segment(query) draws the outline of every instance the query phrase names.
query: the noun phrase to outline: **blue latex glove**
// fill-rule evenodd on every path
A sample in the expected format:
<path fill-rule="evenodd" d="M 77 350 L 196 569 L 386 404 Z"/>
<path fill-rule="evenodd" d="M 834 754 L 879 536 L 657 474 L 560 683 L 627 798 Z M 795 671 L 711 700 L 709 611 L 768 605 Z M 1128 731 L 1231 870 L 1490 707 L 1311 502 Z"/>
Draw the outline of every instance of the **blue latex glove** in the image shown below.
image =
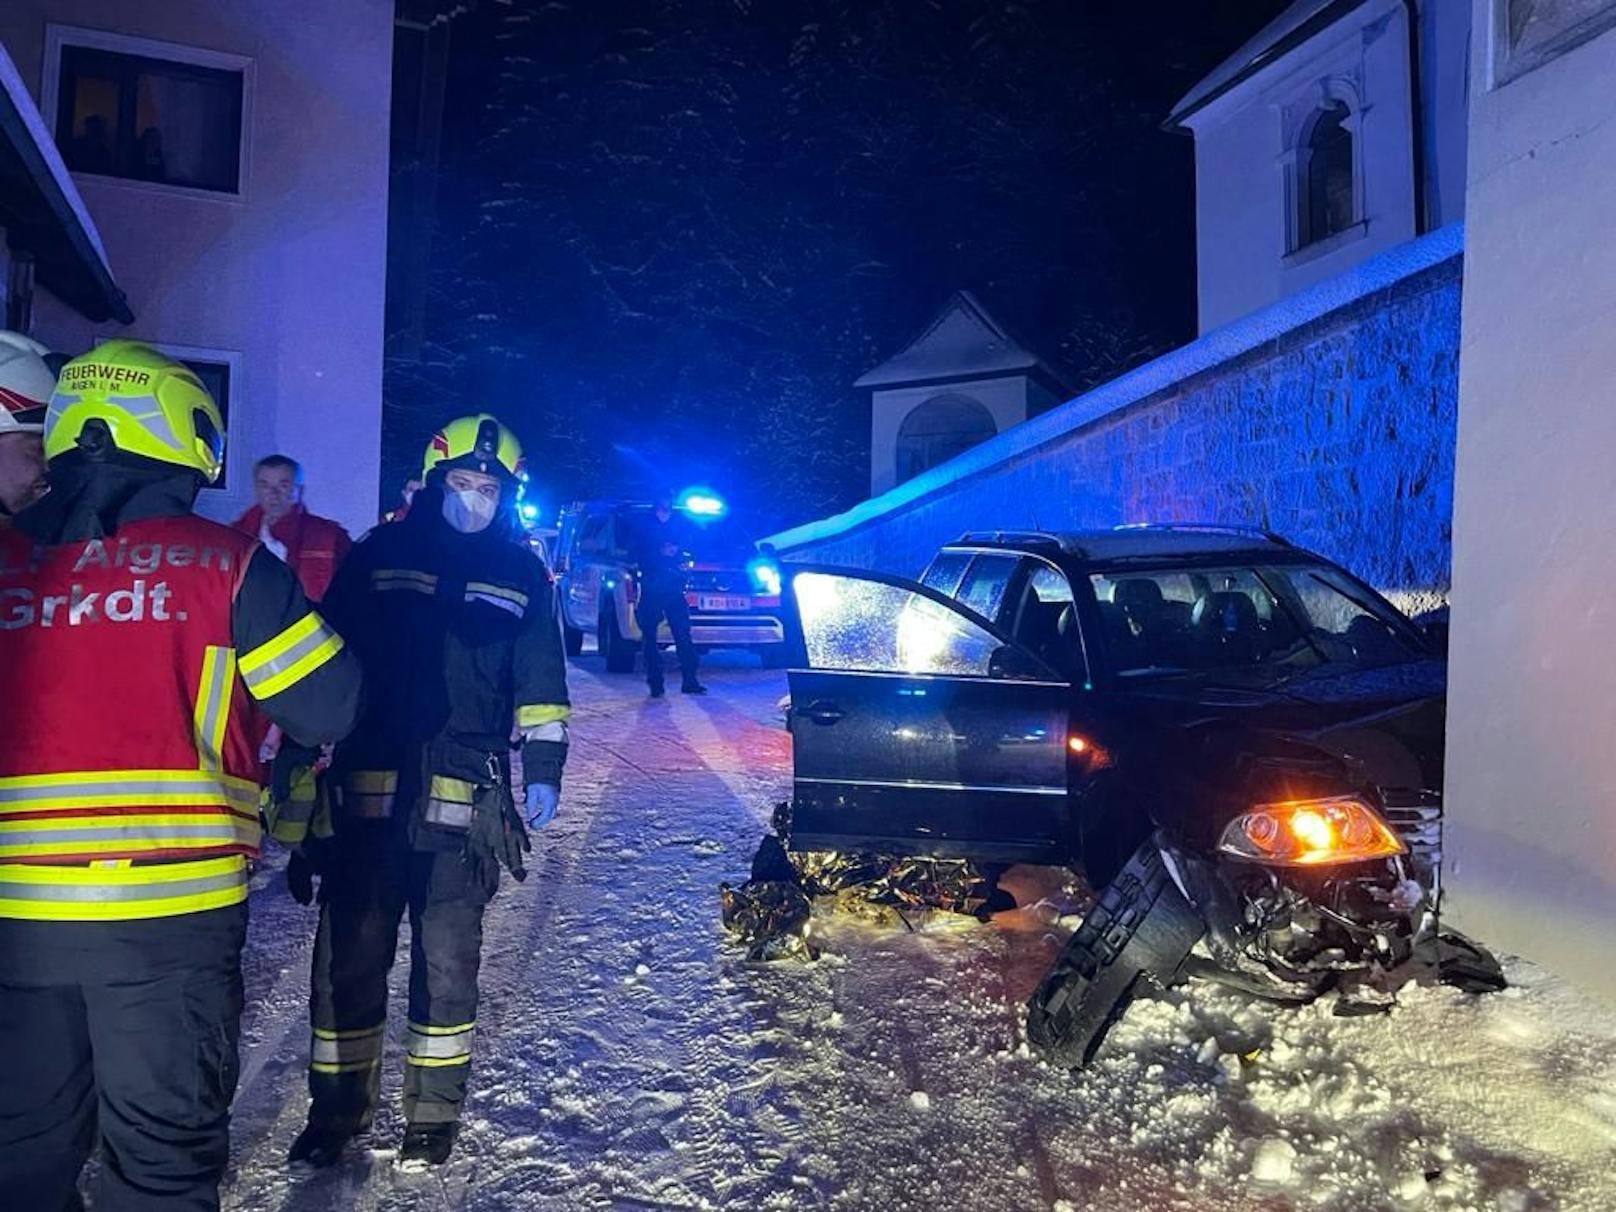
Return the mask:
<path fill-rule="evenodd" d="M 526 819 L 528 827 L 535 830 L 541 829 L 554 819 L 559 805 L 560 789 L 559 785 L 548 783 L 537 783 L 526 786 Z"/>

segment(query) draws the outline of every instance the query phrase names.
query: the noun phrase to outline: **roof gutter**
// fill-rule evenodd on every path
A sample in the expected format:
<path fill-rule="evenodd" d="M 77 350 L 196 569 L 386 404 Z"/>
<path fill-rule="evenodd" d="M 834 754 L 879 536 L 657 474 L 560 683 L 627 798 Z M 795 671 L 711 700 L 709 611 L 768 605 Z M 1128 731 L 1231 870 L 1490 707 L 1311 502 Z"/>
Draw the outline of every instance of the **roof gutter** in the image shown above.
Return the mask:
<path fill-rule="evenodd" d="M 1336 0 L 1290 32 L 1254 58 L 1230 79 L 1191 105 L 1173 112 L 1163 121 L 1161 129 L 1169 133 L 1194 134 L 1186 124 L 1187 120 L 1242 84 L 1270 64 L 1361 6 L 1367 0 Z"/>
<path fill-rule="evenodd" d="M 1403 0 L 1408 22 L 1408 66 L 1410 93 L 1411 135 L 1411 154 L 1413 177 L 1414 230 L 1417 237 L 1429 230 L 1430 218 L 1427 209 L 1425 110 L 1422 88 L 1420 16 L 1416 0 Z"/>

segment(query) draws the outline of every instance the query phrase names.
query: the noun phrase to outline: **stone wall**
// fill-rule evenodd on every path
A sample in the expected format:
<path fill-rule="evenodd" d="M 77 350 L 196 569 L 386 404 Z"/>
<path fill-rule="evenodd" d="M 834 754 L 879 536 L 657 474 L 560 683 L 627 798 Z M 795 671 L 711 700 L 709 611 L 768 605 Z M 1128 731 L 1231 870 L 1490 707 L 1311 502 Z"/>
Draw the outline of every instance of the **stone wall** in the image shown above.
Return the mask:
<path fill-rule="evenodd" d="M 1338 561 L 1414 611 L 1446 603 L 1450 579 L 1452 492 L 1458 368 L 1462 231 L 1445 229 L 1409 256 L 1376 267 L 1359 279 L 1242 321 L 1026 424 L 1017 450 L 1014 430 L 962 456 L 907 501 L 894 492 L 847 514 L 775 537 L 784 558 L 878 568 L 917 575 L 938 545 L 971 528 L 1102 528 L 1142 521 L 1193 521 L 1264 526 Z"/>

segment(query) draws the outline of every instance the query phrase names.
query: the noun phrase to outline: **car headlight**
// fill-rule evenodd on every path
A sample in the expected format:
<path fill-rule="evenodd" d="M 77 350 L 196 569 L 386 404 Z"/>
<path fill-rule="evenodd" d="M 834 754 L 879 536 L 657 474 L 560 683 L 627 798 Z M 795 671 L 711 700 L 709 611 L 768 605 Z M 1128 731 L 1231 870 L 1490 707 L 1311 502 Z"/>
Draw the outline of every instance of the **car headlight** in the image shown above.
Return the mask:
<path fill-rule="evenodd" d="M 762 595 L 776 597 L 780 595 L 782 587 L 782 578 L 779 565 L 768 559 L 758 559 L 751 562 L 747 568 L 754 586 Z"/>
<path fill-rule="evenodd" d="M 1257 806 L 1233 819 L 1224 829 L 1217 848 L 1223 853 L 1263 863 L 1286 866 L 1313 866 L 1353 862 L 1393 856 L 1407 852 L 1405 844 L 1371 806 L 1356 797 L 1349 796 Z"/>

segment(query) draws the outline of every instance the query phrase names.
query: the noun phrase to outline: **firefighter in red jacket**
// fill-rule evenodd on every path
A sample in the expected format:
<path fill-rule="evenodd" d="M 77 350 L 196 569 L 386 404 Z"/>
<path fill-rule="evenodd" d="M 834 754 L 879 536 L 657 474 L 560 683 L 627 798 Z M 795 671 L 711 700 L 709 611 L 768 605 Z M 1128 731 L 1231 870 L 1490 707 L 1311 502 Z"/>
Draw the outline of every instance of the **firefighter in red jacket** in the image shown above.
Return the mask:
<path fill-rule="evenodd" d="M 309 600 L 318 603 L 324 597 L 339 565 L 353 544 L 340 523 L 311 513 L 303 502 L 303 472 L 300 464 L 286 455 L 274 454 L 258 460 L 254 467 L 254 490 L 257 503 L 234 522 L 235 529 L 258 538 L 263 545 L 292 568 Z"/>
<path fill-rule="evenodd" d="M 311 969 L 310 1122 L 291 1147 L 290 1160 L 324 1166 L 338 1161 L 347 1141 L 370 1126 L 377 1098 L 386 1031 L 388 982 L 402 916 L 409 913 L 411 946 L 403 1105 L 407 1125 L 399 1156 L 405 1166 L 441 1164 L 451 1153 L 471 1069 L 483 911 L 497 887 L 499 866 L 524 877 L 525 824 L 540 827 L 556 813 L 570 711 L 553 584 L 543 564 L 521 540 L 516 508 L 522 452 L 514 435 L 491 416 L 453 420 L 434 436 L 426 454 L 423 482 L 405 519 L 373 529 L 351 552 L 322 607 L 362 659 L 370 694 L 363 720 L 337 751 L 329 779 L 337 791 L 334 837 L 305 846 L 305 858 L 320 875 L 320 917 Z M 525 812 L 512 801 L 510 752 L 513 735 L 521 736 Z"/>
<path fill-rule="evenodd" d="M 0 776 L 0 1036 L 7 1044 L 6 1074 L 0 1085 L 0 1204 L 45 1212 L 80 1206 L 75 1184 L 98 1135 L 102 1151 L 96 1209 L 215 1209 L 228 1151 L 228 1107 L 236 1082 L 249 857 L 259 848 L 257 743 L 264 713 L 305 745 L 336 741 L 352 727 L 360 708 L 358 660 L 308 603 L 290 571 L 253 539 L 192 515 L 197 490 L 218 475 L 222 453 L 221 416 L 190 370 L 141 344 L 114 340 L 65 365 L 44 426 L 51 492 L 0 533 Z"/>

